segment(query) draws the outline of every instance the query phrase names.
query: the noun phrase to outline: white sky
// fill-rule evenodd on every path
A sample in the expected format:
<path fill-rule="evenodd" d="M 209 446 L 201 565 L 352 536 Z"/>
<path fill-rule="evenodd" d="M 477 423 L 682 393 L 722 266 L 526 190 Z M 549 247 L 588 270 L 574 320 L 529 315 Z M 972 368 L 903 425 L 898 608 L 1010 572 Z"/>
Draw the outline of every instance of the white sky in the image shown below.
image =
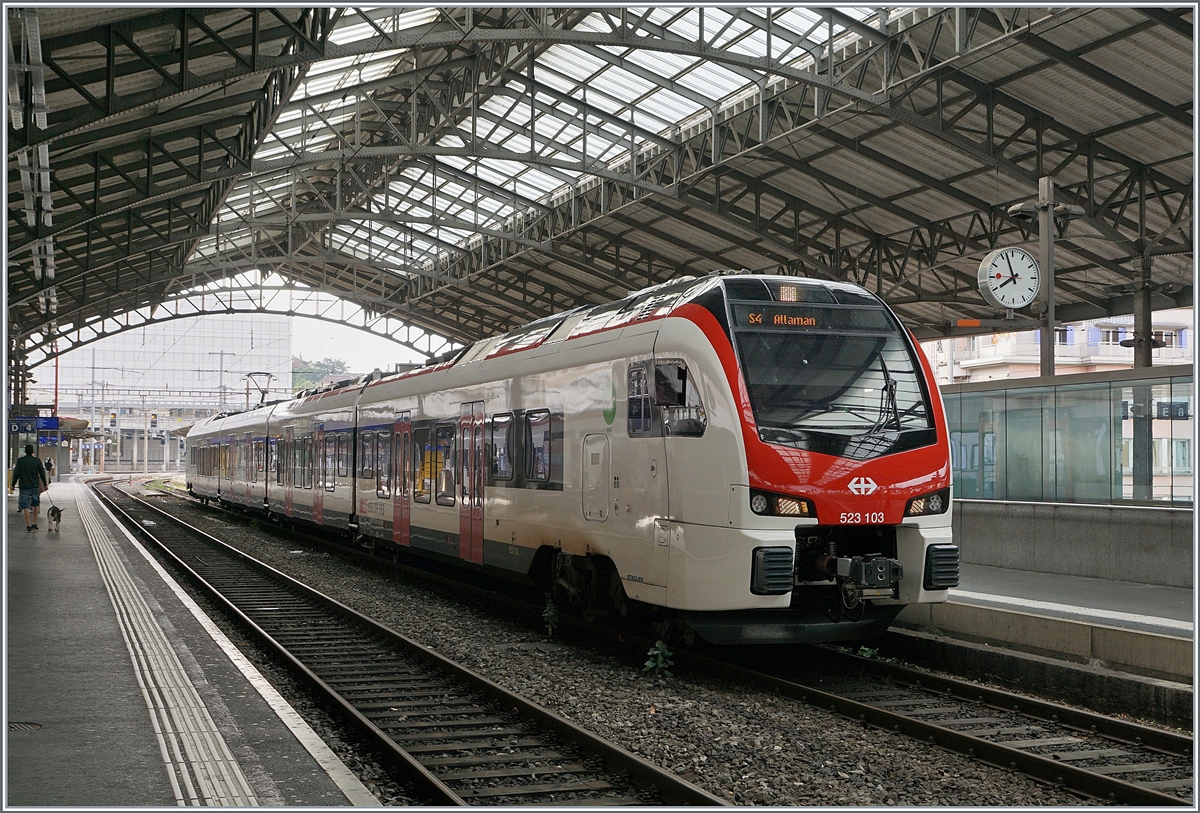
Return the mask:
<path fill-rule="evenodd" d="M 292 317 L 292 354 L 308 361 L 316 361 L 329 357 L 341 359 L 347 363 L 349 372 L 366 373 L 377 367 L 385 372 L 392 370 L 395 363 L 409 363 L 422 361 L 424 357 L 399 344 L 357 329 L 314 319 Z"/>

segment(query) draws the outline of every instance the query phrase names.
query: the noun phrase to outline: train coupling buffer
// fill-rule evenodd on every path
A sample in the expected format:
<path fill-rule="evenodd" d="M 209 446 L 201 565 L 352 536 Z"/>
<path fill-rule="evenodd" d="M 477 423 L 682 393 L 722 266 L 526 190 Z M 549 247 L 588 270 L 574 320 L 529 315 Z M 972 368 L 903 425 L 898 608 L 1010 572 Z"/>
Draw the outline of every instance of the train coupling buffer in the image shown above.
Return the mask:
<path fill-rule="evenodd" d="M 836 559 L 836 571 L 838 580 L 842 587 L 843 599 L 852 600 L 848 607 L 862 599 L 895 597 L 898 582 L 903 578 L 903 566 L 896 560 L 881 556 L 869 557 L 856 556 L 849 558 L 844 557 Z"/>

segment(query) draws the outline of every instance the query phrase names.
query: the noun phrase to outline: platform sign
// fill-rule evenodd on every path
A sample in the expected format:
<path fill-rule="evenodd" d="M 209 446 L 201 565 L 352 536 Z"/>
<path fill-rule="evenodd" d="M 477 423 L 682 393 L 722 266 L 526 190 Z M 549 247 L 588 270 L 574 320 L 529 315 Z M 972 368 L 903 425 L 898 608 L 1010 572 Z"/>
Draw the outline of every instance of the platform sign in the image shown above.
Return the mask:
<path fill-rule="evenodd" d="M 32 417 L 9 418 L 9 434 L 28 434 L 36 431 L 36 419 Z"/>
<path fill-rule="evenodd" d="M 36 417 L 36 426 L 37 430 L 59 430 L 59 419 L 56 415 L 51 417 Z"/>
<path fill-rule="evenodd" d="M 56 435 L 40 435 L 38 439 L 39 445 L 45 447 L 58 447 L 58 439 Z"/>
<path fill-rule="evenodd" d="M 1157 401 L 1157 418 L 1161 420 L 1186 420 L 1190 418 L 1189 405 L 1188 401 Z"/>

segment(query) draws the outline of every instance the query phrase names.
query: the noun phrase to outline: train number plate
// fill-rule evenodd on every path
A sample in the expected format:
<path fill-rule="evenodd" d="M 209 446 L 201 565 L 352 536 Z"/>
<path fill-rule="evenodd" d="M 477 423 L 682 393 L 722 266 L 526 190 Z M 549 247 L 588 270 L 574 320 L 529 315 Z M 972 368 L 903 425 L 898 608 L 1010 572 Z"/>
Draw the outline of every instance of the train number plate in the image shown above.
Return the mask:
<path fill-rule="evenodd" d="M 842 512 L 839 516 L 839 524 L 884 524 L 884 512 Z"/>

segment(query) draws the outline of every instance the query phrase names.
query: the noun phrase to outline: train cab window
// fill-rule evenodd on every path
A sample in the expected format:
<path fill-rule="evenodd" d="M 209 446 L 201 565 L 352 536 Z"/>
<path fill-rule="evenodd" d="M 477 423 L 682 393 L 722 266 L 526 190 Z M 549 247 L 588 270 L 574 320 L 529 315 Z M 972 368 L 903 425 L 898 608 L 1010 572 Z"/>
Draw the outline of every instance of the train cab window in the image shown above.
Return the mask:
<path fill-rule="evenodd" d="M 450 506 L 455 504 L 455 475 L 454 458 L 455 424 L 446 423 L 437 425 L 436 430 L 435 458 L 436 498 L 436 504 Z"/>
<path fill-rule="evenodd" d="M 526 463 L 525 480 L 535 482 L 549 482 L 552 467 L 551 452 L 551 422 L 549 410 L 537 410 L 526 414 L 526 427 L 525 431 L 526 447 Z"/>
<path fill-rule="evenodd" d="M 376 458 L 375 469 L 378 473 L 376 493 L 379 498 L 390 498 L 391 476 L 392 472 L 391 463 L 391 431 L 381 431 L 377 433 L 376 444 Z"/>
<path fill-rule="evenodd" d="M 334 474 L 336 470 L 336 458 L 338 437 L 331 434 L 325 434 L 323 441 L 324 448 L 323 461 L 323 477 L 325 490 L 332 491 L 335 489 L 335 479 Z"/>
<path fill-rule="evenodd" d="M 263 469 L 263 462 L 262 458 L 263 452 L 263 441 L 254 440 L 252 443 L 252 456 L 250 478 L 251 482 L 258 482 L 260 473 Z"/>
<path fill-rule="evenodd" d="M 364 432 L 361 437 L 361 441 L 360 458 L 361 462 L 360 475 L 362 479 L 374 479 L 374 474 L 375 456 L 374 452 L 375 432 Z"/>
<path fill-rule="evenodd" d="M 221 476 L 228 479 L 230 475 L 230 445 L 227 443 L 220 445 L 221 472 Z"/>
<path fill-rule="evenodd" d="M 632 437 L 644 437 L 650 435 L 652 430 L 652 422 L 651 399 L 645 366 L 636 363 L 628 369 L 628 434 Z"/>
<path fill-rule="evenodd" d="M 275 473 L 275 479 L 277 484 L 282 485 L 284 482 L 284 475 L 283 456 L 280 448 L 283 442 L 278 438 L 271 438 L 269 444 L 269 453 L 272 467 Z"/>
<path fill-rule="evenodd" d="M 432 429 L 427 426 L 413 428 L 414 448 L 414 464 L 416 468 L 413 489 L 413 501 L 420 503 L 429 503 L 432 491 L 434 452 L 432 444 Z"/>
<path fill-rule="evenodd" d="M 337 433 L 336 441 L 337 443 L 337 476 L 341 477 L 345 477 L 349 476 L 349 451 L 350 441 L 349 432 Z"/>
<path fill-rule="evenodd" d="M 695 382 L 689 378 L 686 364 L 680 359 L 664 359 L 657 362 L 655 368 L 655 405 L 661 409 L 664 436 L 699 437 L 703 435 L 707 424 L 706 414 Z"/>
<path fill-rule="evenodd" d="M 513 415 L 508 414 L 494 416 L 492 420 L 491 433 L 491 475 L 494 480 L 506 481 L 512 480 L 514 473 L 512 458 L 513 441 Z"/>

